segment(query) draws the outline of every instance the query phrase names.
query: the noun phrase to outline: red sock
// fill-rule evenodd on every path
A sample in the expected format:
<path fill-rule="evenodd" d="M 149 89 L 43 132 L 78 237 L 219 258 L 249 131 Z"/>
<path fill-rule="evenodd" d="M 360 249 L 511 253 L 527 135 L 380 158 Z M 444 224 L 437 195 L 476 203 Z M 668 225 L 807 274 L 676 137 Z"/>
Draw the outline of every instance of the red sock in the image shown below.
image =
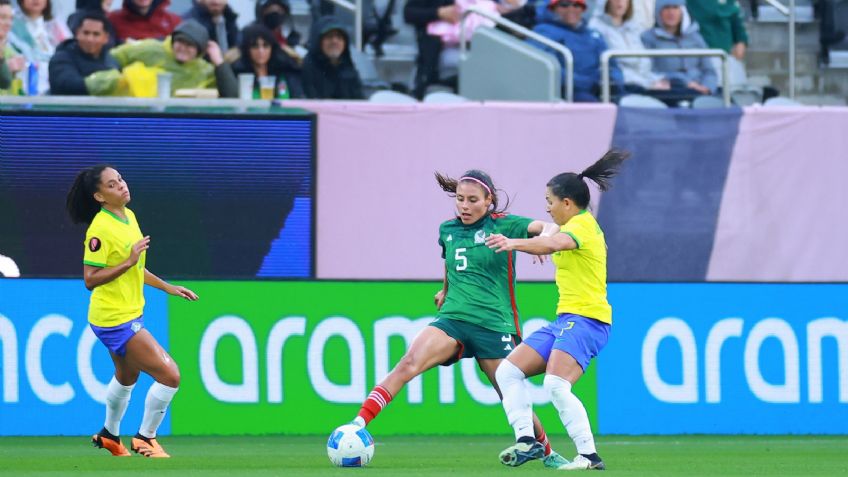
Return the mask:
<path fill-rule="evenodd" d="M 392 400 L 392 396 L 386 389 L 379 385 L 377 385 L 371 392 L 368 397 L 364 402 L 357 416 L 364 418 L 366 425 L 378 415 L 382 410 Z"/>
<path fill-rule="evenodd" d="M 545 451 L 544 455 L 547 456 L 551 454 L 552 450 L 550 443 L 544 430 L 541 430 L 541 435 L 540 435 L 535 439 L 539 442 L 545 446 Z"/>

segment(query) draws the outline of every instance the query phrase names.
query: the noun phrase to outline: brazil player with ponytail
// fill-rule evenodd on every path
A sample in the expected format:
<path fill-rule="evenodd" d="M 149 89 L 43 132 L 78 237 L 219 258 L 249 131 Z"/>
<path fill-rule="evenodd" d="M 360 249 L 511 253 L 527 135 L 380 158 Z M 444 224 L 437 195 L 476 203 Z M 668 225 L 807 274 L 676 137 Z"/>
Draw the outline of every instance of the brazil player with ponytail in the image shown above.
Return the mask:
<path fill-rule="evenodd" d="M 73 222 L 89 224 L 86 234 L 83 267 L 85 287 L 92 291 L 87 318 L 94 333 L 109 351 L 115 367 L 115 373 L 107 388 L 105 425 L 92 439 L 94 446 L 107 449 L 113 456 L 131 456 L 119 437 L 119 427 L 140 372 L 148 373 L 155 381 L 147 393 L 141 426 L 130 444 L 132 450 L 146 457 L 165 458 L 169 456 L 156 439 L 157 430 L 179 385 L 180 377 L 178 366 L 143 325 L 143 288 L 145 284 L 191 301 L 197 300 L 197 295 L 189 289 L 169 284 L 146 269 L 145 261 L 151 238 L 142 234 L 133 212 L 126 207 L 131 198 L 129 189 L 119 172 L 107 165 L 97 165 L 83 170 L 78 174 L 67 196 L 66 208 Z"/>
<path fill-rule="evenodd" d="M 517 442 L 499 455 L 502 464 L 516 466 L 544 455 L 533 435 L 532 401 L 524 384 L 526 378 L 544 373 L 544 386 L 578 452 L 574 460 L 558 467 L 563 470 L 604 469 L 605 465 L 597 453 L 587 413 L 582 403 L 570 390 L 583 374 L 590 362 L 607 343 L 612 321 L 611 309 L 606 296 L 606 245 L 603 232 L 588 209 L 590 194 L 585 178 L 595 182 L 602 192 L 608 190 L 610 180 L 628 156 L 627 152 L 612 150 L 583 172 L 558 174 L 547 183 L 547 209 L 560 230 L 552 235 L 525 239 L 496 234 L 487 237 L 486 244 L 498 253 L 520 251 L 536 255 L 551 255 L 556 268 L 556 282 L 559 292 L 557 319 L 531 335 L 501 362 L 496 372 L 496 378 L 503 394 L 502 402 L 509 422 L 514 428 Z"/>
<path fill-rule="evenodd" d="M 416 336 L 404 356 L 384 380 L 375 387 L 363 403 L 354 423 L 363 427 L 376 417 L 411 379 L 438 365 L 449 366 L 463 358 L 475 358 L 500 397 L 501 392 L 495 379 L 495 372 L 499 364 L 521 341 L 518 312 L 515 297 L 515 253 L 497 254 L 485 246 L 485 239 L 494 233 L 513 238 L 524 238 L 555 233 L 558 228 L 553 224 L 504 213 L 506 206 L 500 207 L 497 191 L 488 173 L 471 169 L 458 179 L 436 173 L 436 180 L 441 188 L 455 198 L 455 217 L 441 224 L 439 231 L 439 242 L 445 262 L 445 275 L 442 289 L 435 294 L 434 301 L 438 310 L 437 317 Z M 557 468 L 569 462 L 552 450 L 544 430 L 536 417 L 531 415 L 531 435 L 541 450 L 540 456 L 546 466 Z"/>

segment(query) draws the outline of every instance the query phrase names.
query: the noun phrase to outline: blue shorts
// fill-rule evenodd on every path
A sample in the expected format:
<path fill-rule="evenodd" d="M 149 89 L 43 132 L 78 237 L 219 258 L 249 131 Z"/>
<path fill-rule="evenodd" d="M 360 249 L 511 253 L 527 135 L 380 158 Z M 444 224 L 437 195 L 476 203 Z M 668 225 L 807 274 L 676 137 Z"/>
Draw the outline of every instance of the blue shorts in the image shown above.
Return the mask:
<path fill-rule="evenodd" d="M 607 343 L 610 330 L 610 325 L 594 319 L 568 313 L 563 313 L 553 322 L 538 330 L 525 339 L 523 343 L 529 346 L 539 353 L 547 363 L 553 349 L 564 351 L 573 357 L 585 372 L 591 359 L 595 357 Z"/>
<path fill-rule="evenodd" d="M 100 327 L 90 324 L 91 329 L 101 342 L 113 353 L 119 356 L 125 356 L 126 352 L 126 345 L 133 336 L 144 327 L 143 315 L 135 319 L 114 327 Z"/>

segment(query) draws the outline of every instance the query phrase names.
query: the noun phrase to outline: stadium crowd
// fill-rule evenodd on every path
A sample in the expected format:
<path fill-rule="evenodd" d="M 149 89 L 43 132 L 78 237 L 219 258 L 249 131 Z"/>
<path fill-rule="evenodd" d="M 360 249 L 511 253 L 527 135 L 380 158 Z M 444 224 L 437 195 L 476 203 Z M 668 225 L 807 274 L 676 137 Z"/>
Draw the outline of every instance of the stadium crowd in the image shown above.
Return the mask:
<path fill-rule="evenodd" d="M 220 97 L 235 97 L 239 94 L 236 74 L 254 74 L 254 97 L 261 97 L 260 77 L 273 77 L 273 98 L 363 99 L 362 81 L 351 56 L 352 41 L 346 25 L 332 15 L 315 17 L 307 39 L 294 30 L 289 0 L 257 0 L 254 21 L 240 30 L 236 13 L 224 0 L 197 0 L 182 17 L 168 10 L 171 0 L 124 0 L 121 8 L 108 13 L 109 0 L 76 0 L 77 10 L 63 23 L 54 18 L 51 0 L 0 0 L 0 94 L 107 95 L 143 95 L 145 80 L 161 70 L 172 74 L 172 94 L 214 89 Z M 463 10 L 475 5 L 525 25 L 545 37 L 570 49 L 574 58 L 574 89 L 576 101 L 599 101 L 602 52 L 608 49 L 620 50 L 714 48 L 725 50 L 731 57 L 731 76 L 743 77 L 747 41 L 743 10 L 736 0 L 602 0 L 591 9 L 586 0 L 455 0 L 407 0 L 403 8 L 405 21 L 415 27 L 418 49 L 413 94 L 421 99 L 432 88 L 457 88 L 458 24 Z M 613 94 L 640 93 L 654 96 L 669 103 L 719 93 L 718 60 L 701 57 L 613 58 L 611 72 Z M 530 44 L 553 53 L 547 46 L 528 40 Z"/>

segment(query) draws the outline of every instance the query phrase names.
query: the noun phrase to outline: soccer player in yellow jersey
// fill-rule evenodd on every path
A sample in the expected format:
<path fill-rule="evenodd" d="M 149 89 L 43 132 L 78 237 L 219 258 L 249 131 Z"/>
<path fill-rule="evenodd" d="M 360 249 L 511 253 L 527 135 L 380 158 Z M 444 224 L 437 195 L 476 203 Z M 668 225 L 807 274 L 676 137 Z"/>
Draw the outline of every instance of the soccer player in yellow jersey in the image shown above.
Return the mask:
<path fill-rule="evenodd" d="M 578 452 L 573 461 L 559 466 L 560 470 L 605 469 L 605 465 L 597 453 L 586 410 L 582 403 L 570 390 L 583 374 L 591 359 L 597 355 L 607 342 L 612 321 L 611 310 L 606 297 L 606 245 L 603 232 L 588 209 L 590 193 L 584 179 L 593 180 L 603 192 L 609 188 L 609 181 L 629 154 L 613 150 L 581 173 L 561 173 L 547 183 L 547 210 L 561 230 L 554 235 L 522 239 L 510 238 L 497 234 L 487 238 L 486 244 L 497 252 L 521 251 L 536 255 L 552 254 L 556 270 L 556 282 L 559 292 L 557 319 L 531 335 L 503 360 L 496 371 L 496 378 L 503 395 L 502 401 L 508 420 L 515 430 L 517 442 L 499 455 L 502 464 L 513 466 L 541 457 L 542 451 L 533 438 L 532 402 L 524 383 L 526 378 L 545 373 L 544 386 Z"/>
<path fill-rule="evenodd" d="M 126 410 L 131 393 L 141 370 L 156 380 L 148 391 L 141 425 L 131 444 L 132 451 L 148 457 L 169 457 L 156 438 L 157 430 L 179 385 L 180 375 L 177 365 L 144 326 L 143 317 L 144 298 L 143 286 L 147 284 L 171 294 L 193 301 L 199 297 L 187 288 L 170 284 L 145 269 L 145 259 L 151 238 L 142 234 L 133 212 L 125 206 L 130 202 L 129 188 L 117 170 L 105 164 L 83 169 L 77 176 L 67 198 L 67 210 L 73 222 L 90 224 L 86 233 L 83 266 L 85 287 L 92 291 L 88 315 L 90 325 L 95 334 L 108 349 L 115 366 L 115 373 L 107 388 L 105 425 L 92 439 L 95 446 L 109 450 L 113 456 L 131 456 L 119 437 L 120 422 Z"/>

